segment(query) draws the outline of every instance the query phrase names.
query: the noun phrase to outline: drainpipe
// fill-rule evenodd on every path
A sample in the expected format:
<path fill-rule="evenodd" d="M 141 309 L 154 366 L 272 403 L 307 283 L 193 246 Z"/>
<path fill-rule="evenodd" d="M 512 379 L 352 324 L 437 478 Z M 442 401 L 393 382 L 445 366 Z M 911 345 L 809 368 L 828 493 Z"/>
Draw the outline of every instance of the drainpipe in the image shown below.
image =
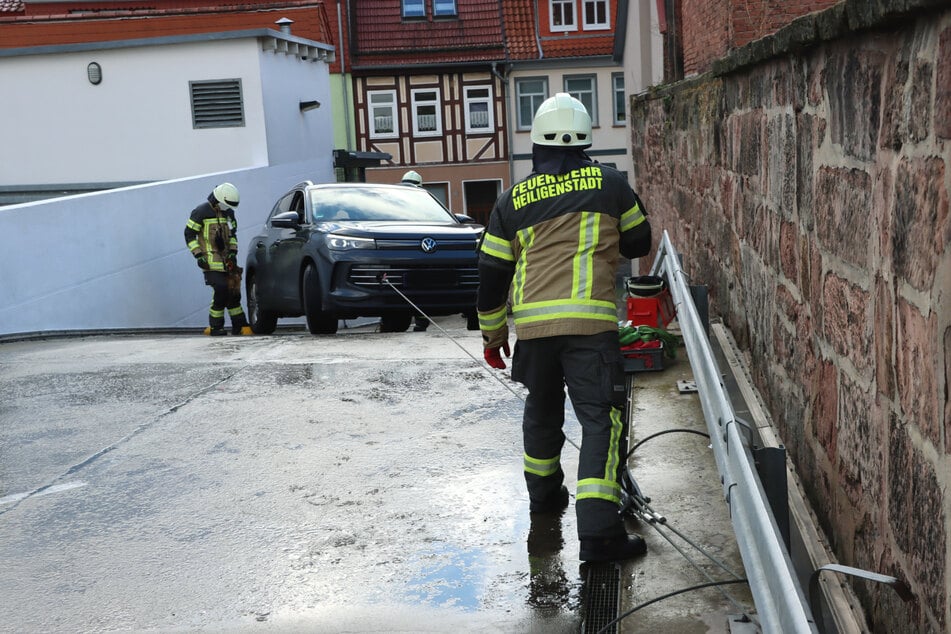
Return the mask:
<path fill-rule="evenodd" d="M 342 25 L 341 0 L 337 0 L 338 36 L 340 48 L 341 77 L 344 115 L 345 131 L 345 146 L 348 151 L 351 151 L 350 116 L 350 111 L 348 82 L 346 79 L 345 60 L 344 41 L 344 34 Z M 349 22 L 349 12 L 348 14 L 348 24 Z"/>
<path fill-rule="evenodd" d="M 540 36 L 540 29 L 538 17 L 539 16 L 538 5 L 537 0 L 533 1 L 534 9 L 535 33 L 536 44 L 538 52 L 538 58 L 539 60 L 543 59 L 544 55 L 543 50 L 541 43 Z"/>
<path fill-rule="evenodd" d="M 491 62 L 491 71 L 494 76 L 501 80 L 506 112 L 506 136 L 508 151 L 509 183 L 509 187 L 514 184 L 514 166 L 512 136 L 512 119 L 513 107 L 510 103 L 511 95 L 510 84 L 510 77 L 509 73 L 502 74 L 497 71 L 497 62 Z M 503 187 L 503 192 L 507 187 Z"/>

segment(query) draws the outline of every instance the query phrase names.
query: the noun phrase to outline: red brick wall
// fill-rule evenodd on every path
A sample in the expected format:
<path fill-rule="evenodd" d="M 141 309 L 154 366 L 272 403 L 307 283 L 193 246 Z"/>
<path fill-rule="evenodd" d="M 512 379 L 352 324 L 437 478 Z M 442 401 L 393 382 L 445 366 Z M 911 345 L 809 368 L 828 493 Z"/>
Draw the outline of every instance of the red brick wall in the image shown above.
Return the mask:
<path fill-rule="evenodd" d="M 775 32 L 799 17 L 825 9 L 843 0 L 683 0 L 683 37 L 684 71 L 687 76 L 708 71 L 711 63 L 733 49 Z"/>
<path fill-rule="evenodd" d="M 735 0 L 683 0 L 681 13 L 683 46 L 684 74 L 688 76 L 706 69 L 712 61 L 721 57 L 729 50 L 732 39 L 730 16 L 730 4 Z"/>

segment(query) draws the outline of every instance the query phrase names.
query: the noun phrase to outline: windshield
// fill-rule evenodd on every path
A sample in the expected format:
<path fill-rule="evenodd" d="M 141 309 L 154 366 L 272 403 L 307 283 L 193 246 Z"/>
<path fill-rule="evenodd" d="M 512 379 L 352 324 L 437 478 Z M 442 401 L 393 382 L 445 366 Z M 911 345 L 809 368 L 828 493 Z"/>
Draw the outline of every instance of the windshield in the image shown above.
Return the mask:
<path fill-rule="evenodd" d="M 407 186 L 394 186 L 392 187 L 327 187 L 311 190 L 310 194 L 315 221 L 336 220 L 406 221 L 411 222 L 454 222 L 455 220 L 448 210 L 424 189 Z"/>

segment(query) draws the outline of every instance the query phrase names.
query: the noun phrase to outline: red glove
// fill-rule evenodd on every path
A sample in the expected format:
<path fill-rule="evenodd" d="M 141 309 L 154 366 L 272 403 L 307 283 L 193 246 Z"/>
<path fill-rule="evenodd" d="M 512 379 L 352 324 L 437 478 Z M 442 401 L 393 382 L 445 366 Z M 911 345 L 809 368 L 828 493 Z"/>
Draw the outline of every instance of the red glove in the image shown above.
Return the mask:
<path fill-rule="evenodd" d="M 510 357 L 510 351 L 508 343 L 504 342 L 501 347 L 489 348 L 484 349 L 484 359 L 492 368 L 501 369 L 505 369 L 506 365 L 500 353 L 500 350 L 504 351 L 506 357 Z"/>

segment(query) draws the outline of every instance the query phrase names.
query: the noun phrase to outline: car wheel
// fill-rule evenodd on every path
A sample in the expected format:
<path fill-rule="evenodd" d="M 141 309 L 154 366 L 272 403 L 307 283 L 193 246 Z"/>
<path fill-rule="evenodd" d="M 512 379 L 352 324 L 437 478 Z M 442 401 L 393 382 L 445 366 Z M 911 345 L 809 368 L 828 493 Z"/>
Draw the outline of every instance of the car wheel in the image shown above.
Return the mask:
<path fill-rule="evenodd" d="M 337 332 L 338 321 L 335 315 L 321 309 L 320 289 L 316 267 L 312 264 L 308 264 L 305 270 L 302 285 L 303 303 L 308 329 L 311 334 L 333 334 Z"/>
<path fill-rule="evenodd" d="M 252 274 L 247 277 L 247 290 L 248 318 L 252 331 L 257 334 L 272 334 L 276 328 L 277 320 L 277 316 L 273 312 L 265 310 L 261 307 L 258 295 L 258 289 L 255 276 Z"/>
<path fill-rule="evenodd" d="M 467 322 L 467 330 L 472 331 L 476 331 L 480 329 L 478 314 L 475 310 L 471 312 L 465 314 Z"/>
<path fill-rule="evenodd" d="M 405 332 L 409 327 L 412 320 L 412 315 L 407 313 L 401 313 L 397 314 L 382 315 L 380 323 L 380 332 Z"/>

